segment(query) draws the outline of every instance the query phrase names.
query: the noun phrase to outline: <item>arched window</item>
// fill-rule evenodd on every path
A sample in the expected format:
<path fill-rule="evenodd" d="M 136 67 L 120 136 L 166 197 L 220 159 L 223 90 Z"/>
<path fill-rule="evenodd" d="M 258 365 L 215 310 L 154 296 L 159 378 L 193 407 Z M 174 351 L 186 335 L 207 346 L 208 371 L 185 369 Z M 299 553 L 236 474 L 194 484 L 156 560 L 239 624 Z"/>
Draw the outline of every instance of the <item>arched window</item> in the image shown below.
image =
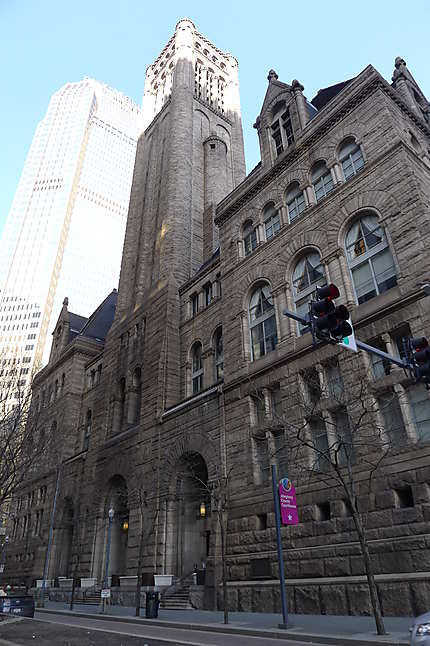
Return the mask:
<path fill-rule="evenodd" d="M 333 182 L 330 170 L 327 167 L 325 161 L 321 161 L 314 165 L 312 172 L 312 183 L 314 188 L 315 196 L 317 202 L 329 194 L 333 188 Z"/>
<path fill-rule="evenodd" d="M 191 355 L 192 361 L 192 394 L 195 394 L 202 390 L 203 386 L 203 371 L 202 350 L 202 346 L 198 341 L 193 347 Z"/>
<path fill-rule="evenodd" d="M 288 188 L 286 194 L 286 199 L 288 211 L 289 218 L 290 222 L 299 216 L 305 209 L 305 201 L 303 191 L 300 190 L 298 182 L 293 182 Z"/>
<path fill-rule="evenodd" d="M 252 293 L 249 304 L 249 322 L 252 352 L 252 360 L 255 360 L 275 349 L 277 342 L 277 332 L 274 306 L 270 287 L 267 283 L 255 289 Z"/>
<path fill-rule="evenodd" d="M 325 285 L 326 281 L 319 253 L 316 251 L 312 251 L 299 260 L 293 272 L 293 288 L 296 313 L 304 316 L 308 311 L 308 303 L 311 295 L 317 287 Z M 299 324 L 299 330 L 301 334 L 304 326 Z"/>
<path fill-rule="evenodd" d="M 90 408 L 87 412 L 86 416 L 84 433 L 83 444 L 83 449 L 84 451 L 88 450 L 89 446 L 89 444 L 92 428 L 92 412 Z"/>
<path fill-rule="evenodd" d="M 244 251 L 245 255 L 249 255 L 257 246 L 257 237 L 256 230 L 253 226 L 251 222 L 246 222 L 243 228 L 243 237 Z"/>
<path fill-rule="evenodd" d="M 215 360 L 215 377 L 216 381 L 223 379 L 224 370 L 223 355 L 223 343 L 222 328 L 220 327 L 215 331 L 214 338 Z"/>
<path fill-rule="evenodd" d="M 339 151 L 339 159 L 342 167 L 345 180 L 356 174 L 364 165 L 364 161 L 360 146 L 358 146 L 352 138 L 349 138 L 341 144 Z"/>
<path fill-rule="evenodd" d="M 378 219 L 374 213 L 367 212 L 356 221 L 349 230 L 346 237 L 346 248 L 349 267 L 351 271 L 353 282 L 358 303 L 362 303 L 389 289 L 397 284 L 396 272 L 392 255 L 390 251 L 384 230 L 379 224 Z"/>
<path fill-rule="evenodd" d="M 272 202 L 265 207 L 263 214 L 266 238 L 268 240 L 278 233 L 280 229 L 280 220 L 279 211 L 275 207 L 274 203 Z"/>

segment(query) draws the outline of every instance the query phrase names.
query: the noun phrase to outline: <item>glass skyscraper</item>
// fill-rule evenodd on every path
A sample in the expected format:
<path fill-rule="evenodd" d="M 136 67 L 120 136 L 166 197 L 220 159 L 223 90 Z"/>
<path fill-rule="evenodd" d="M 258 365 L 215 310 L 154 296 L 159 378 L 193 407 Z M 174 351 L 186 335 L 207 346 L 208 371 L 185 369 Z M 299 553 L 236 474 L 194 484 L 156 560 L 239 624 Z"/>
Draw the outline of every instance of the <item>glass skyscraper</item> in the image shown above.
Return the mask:
<path fill-rule="evenodd" d="M 118 283 L 137 141 L 141 128 L 141 109 L 123 94 L 92 79 L 86 78 L 79 82 L 65 84 L 51 99 L 46 115 L 37 127 L 5 227 L 0 246 L 0 377 L 19 375 L 20 386 L 25 387 L 33 370 L 47 361 L 51 343 L 51 334 L 60 312 L 63 299 L 68 296 L 71 310 L 87 317 Z"/>

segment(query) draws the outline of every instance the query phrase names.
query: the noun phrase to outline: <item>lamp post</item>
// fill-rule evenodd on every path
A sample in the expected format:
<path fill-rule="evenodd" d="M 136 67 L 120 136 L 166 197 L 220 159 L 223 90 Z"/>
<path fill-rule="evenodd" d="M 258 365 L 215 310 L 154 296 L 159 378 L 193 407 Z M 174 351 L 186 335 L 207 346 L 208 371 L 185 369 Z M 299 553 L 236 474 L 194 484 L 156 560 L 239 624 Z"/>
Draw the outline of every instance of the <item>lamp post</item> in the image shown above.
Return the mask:
<path fill-rule="evenodd" d="M 111 539 L 113 518 L 114 516 L 114 509 L 111 507 L 108 512 L 108 527 L 107 546 L 106 563 L 105 570 L 104 585 L 104 589 L 108 589 L 108 578 L 110 555 Z M 103 614 L 105 611 L 106 603 L 106 599 L 107 598 L 103 597 L 102 610 Z"/>

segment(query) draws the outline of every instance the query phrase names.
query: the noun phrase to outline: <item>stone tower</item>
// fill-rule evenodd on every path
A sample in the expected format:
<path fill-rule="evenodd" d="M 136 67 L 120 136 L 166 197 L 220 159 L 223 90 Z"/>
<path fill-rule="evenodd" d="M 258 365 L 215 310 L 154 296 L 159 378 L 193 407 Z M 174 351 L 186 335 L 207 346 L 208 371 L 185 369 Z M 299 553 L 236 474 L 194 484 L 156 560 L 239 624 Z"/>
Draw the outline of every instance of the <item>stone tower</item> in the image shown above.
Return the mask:
<path fill-rule="evenodd" d="M 107 341 L 105 356 L 106 391 L 110 399 L 104 407 L 110 411 L 104 422 L 106 435 L 118 433 L 125 422 L 121 410 L 127 410 L 133 381 L 130 376 L 137 367 L 142 371 L 143 388 L 146 393 L 142 414 L 151 423 L 164 407 L 175 404 L 180 398 L 180 303 L 178 288 L 193 276 L 203 263 L 209 259 L 218 247 L 218 234 L 214 222 L 216 204 L 245 178 L 245 169 L 238 80 L 238 64 L 233 56 L 224 53 L 199 34 L 190 20 L 184 19 L 177 24 L 174 34 L 153 64 L 147 68 L 143 101 L 144 128 L 138 143 L 122 262 L 116 317 Z M 131 352 L 130 338 L 134 344 Z"/>
<path fill-rule="evenodd" d="M 164 281 L 174 280 L 178 285 L 189 279 L 217 247 L 217 235 L 213 226 L 214 206 L 239 183 L 244 179 L 245 171 L 242 130 L 240 113 L 237 60 L 232 56 L 222 52 L 196 31 L 194 24 L 187 18 L 177 24 L 175 33 L 154 63 L 147 68 L 143 101 L 144 129 L 138 145 L 120 280 L 118 315 L 119 319 L 143 302 L 148 291 Z"/>

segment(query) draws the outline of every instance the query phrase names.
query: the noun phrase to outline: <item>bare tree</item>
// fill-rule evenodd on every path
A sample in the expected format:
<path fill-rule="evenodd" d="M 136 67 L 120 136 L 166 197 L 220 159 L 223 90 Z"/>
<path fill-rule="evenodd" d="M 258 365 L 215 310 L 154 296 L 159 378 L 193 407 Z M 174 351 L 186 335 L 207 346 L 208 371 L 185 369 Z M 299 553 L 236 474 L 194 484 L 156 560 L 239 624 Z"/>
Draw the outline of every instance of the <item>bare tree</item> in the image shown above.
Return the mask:
<path fill-rule="evenodd" d="M 206 479 L 201 472 L 200 464 L 192 459 L 192 454 L 187 461 L 183 476 L 191 477 L 200 492 L 200 498 L 208 503 L 211 513 L 215 514 L 219 531 L 220 543 L 221 579 L 223 606 L 224 623 L 229 624 L 229 617 L 227 587 L 228 576 L 226 551 L 227 537 L 227 530 L 230 502 L 230 494 L 233 469 L 228 470 L 225 466 L 217 463 L 215 473 L 210 480 Z"/>
<path fill-rule="evenodd" d="M 0 378 L 0 509 L 4 510 L 11 498 L 28 477 L 30 473 L 34 472 L 51 443 L 51 436 L 50 431 L 39 427 L 39 413 L 36 406 L 30 407 L 31 399 L 31 385 L 26 385 L 20 373 L 19 364 L 13 364 Z"/>
<path fill-rule="evenodd" d="M 396 428 L 385 428 L 369 379 L 365 376 L 358 377 L 358 372 L 346 387 L 336 366 L 337 378 L 330 380 L 321 377 L 322 369 L 318 371 L 314 368 L 302 372 L 295 388 L 291 388 L 288 395 L 288 416 L 280 410 L 264 410 L 264 429 L 269 433 L 282 427 L 285 440 L 269 449 L 269 462 L 278 462 L 280 452 L 288 452 L 288 475 L 298 486 L 319 481 L 329 488 L 337 488 L 343 491 L 346 511 L 352 517 L 359 544 L 368 585 L 372 609 L 378 635 L 386 634 L 370 554 L 366 529 L 368 502 L 374 488 L 374 481 L 383 475 L 385 463 L 396 450 L 399 438 Z M 264 409 L 266 402 L 259 389 L 254 387 L 253 395 Z M 263 434 L 259 439 L 267 443 L 267 437 Z"/>
<path fill-rule="evenodd" d="M 155 527 L 158 521 L 159 513 L 159 501 L 158 496 L 148 493 L 148 483 L 142 480 L 137 480 L 132 494 L 134 496 L 139 514 L 140 527 L 139 528 L 139 535 L 137 569 L 137 576 L 135 600 L 135 615 L 140 617 L 142 574 L 145 548 L 150 538 L 154 533 Z"/>

